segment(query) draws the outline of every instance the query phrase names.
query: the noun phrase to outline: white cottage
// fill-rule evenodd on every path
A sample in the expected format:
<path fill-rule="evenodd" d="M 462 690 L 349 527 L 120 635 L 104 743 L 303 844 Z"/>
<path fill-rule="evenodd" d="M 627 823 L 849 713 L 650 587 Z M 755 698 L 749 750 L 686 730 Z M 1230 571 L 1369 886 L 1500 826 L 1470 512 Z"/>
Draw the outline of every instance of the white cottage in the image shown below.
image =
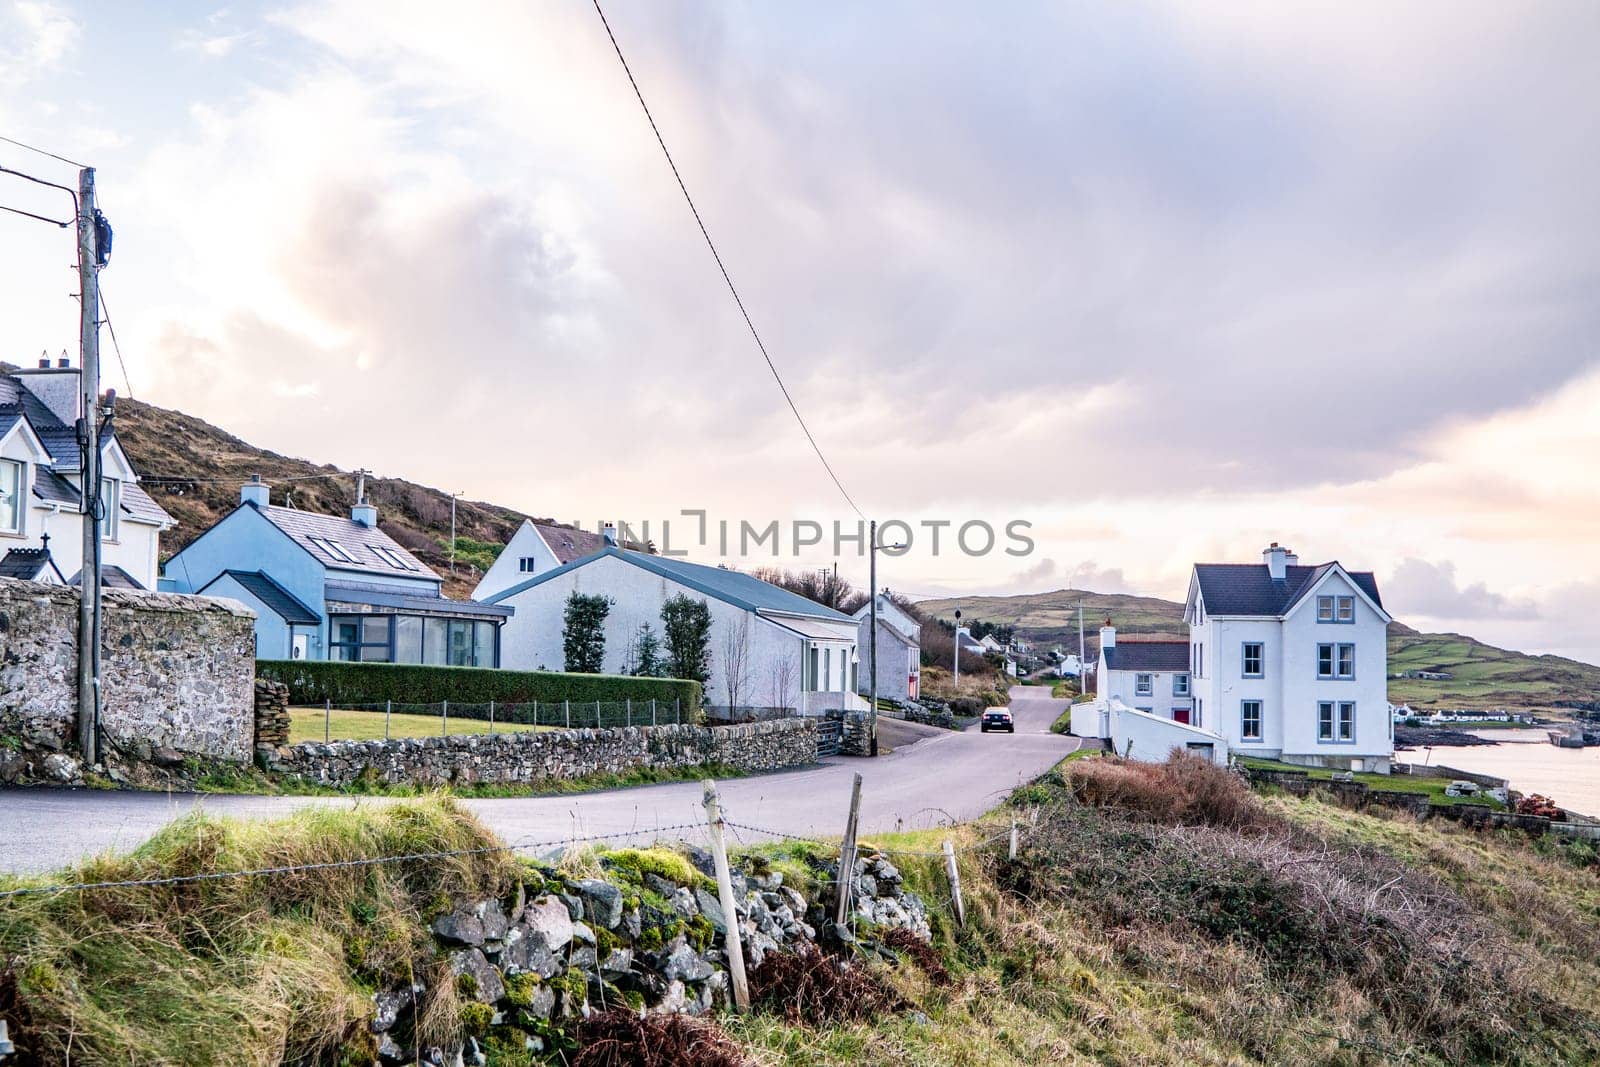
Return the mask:
<path fill-rule="evenodd" d="M 0 368 L 0 575 L 74 584 L 80 580 L 83 552 L 82 477 L 83 459 L 75 428 L 80 415 L 80 371 L 64 359 L 53 365 L 44 359 L 36 369 Z M 138 484 L 138 476 L 115 437 L 114 430 L 102 438 L 101 495 L 106 504 L 101 533 L 102 583 L 108 587 L 156 589 L 160 534 L 175 522 Z"/>
<path fill-rule="evenodd" d="M 501 664 L 510 669 L 563 669 L 564 608 L 570 594 L 603 595 L 613 601 L 605 623 L 604 672 L 626 674 L 635 638 L 645 623 L 662 636 L 661 608 L 668 598 L 681 594 L 707 603 L 711 612 L 710 681 L 705 697 L 707 705 L 792 707 L 811 715 L 834 709 L 866 709 L 858 695 L 858 632 L 856 619 L 742 572 L 608 546 L 485 597 L 486 602 L 517 609 L 502 629 Z"/>
<path fill-rule="evenodd" d="M 569 527 L 525 520 L 481 579 L 473 594 L 473 600 L 485 601 L 514 586 L 603 549 L 607 542 L 602 535 Z"/>
<path fill-rule="evenodd" d="M 878 696 L 902 702 L 914 700 L 919 696 L 921 659 L 920 638 L 921 624 L 884 593 L 877 596 L 878 626 L 877 652 L 881 667 L 875 672 Z M 862 663 L 860 675 L 863 696 L 869 693 L 874 669 L 871 650 L 871 601 L 861 606 L 854 614 L 858 627 L 858 646 Z"/>

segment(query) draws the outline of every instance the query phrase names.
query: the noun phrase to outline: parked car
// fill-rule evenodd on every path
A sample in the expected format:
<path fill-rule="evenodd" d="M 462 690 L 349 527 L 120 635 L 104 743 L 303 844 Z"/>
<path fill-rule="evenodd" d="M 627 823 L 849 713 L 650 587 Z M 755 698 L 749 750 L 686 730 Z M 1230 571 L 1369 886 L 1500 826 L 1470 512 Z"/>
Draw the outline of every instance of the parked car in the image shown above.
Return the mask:
<path fill-rule="evenodd" d="M 992 729 L 1015 733 L 1014 721 L 1011 713 L 1003 708 L 992 708 L 985 711 L 980 722 L 980 732 L 988 732 Z"/>

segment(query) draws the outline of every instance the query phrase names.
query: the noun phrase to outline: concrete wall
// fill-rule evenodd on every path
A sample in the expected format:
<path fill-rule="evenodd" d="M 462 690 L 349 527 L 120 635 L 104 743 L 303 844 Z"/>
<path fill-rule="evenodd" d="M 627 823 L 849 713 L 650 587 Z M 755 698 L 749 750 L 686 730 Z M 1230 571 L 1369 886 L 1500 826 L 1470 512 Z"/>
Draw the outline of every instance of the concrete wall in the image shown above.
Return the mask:
<path fill-rule="evenodd" d="M 1187 676 L 1189 672 L 1153 672 L 1116 669 L 1096 671 L 1096 696 L 1100 698 L 1116 697 L 1131 707 L 1148 710 L 1159 717 L 1171 719 L 1175 709 L 1188 709 L 1192 715 L 1194 706 L 1192 697 L 1187 695 L 1174 695 L 1174 681 L 1180 675 Z M 1137 693 L 1137 678 L 1138 674 L 1150 674 L 1152 682 L 1151 692 L 1148 696 Z M 1209 730 L 1212 724 L 1204 723 Z"/>
<path fill-rule="evenodd" d="M 731 726 L 706 727 L 685 725 L 451 736 L 386 741 L 309 743 L 278 749 L 267 757 L 267 768 L 325 785 L 346 785 L 370 775 L 383 782 L 428 785 L 482 783 L 529 784 L 645 769 L 676 770 L 720 764 L 748 771 L 773 771 L 816 762 L 817 722 L 797 718 Z"/>
<path fill-rule="evenodd" d="M 906 643 L 906 639 L 884 619 L 879 618 L 877 644 L 879 662 L 876 669 L 878 695 L 904 702 L 912 698 L 912 678 L 920 673 L 920 647 Z M 863 695 L 869 690 L 873 669 L 871 650 L 871 625 L 869 617 L 864 616 L 858 620 L 858 654 L 860 659 L 859 684 Z"/>
<path fill-rule="evenodd" d="M 253 730 L 254 635 L 252 614 L 239 603 L 170 594 L 106 590 L 103 604 L 102 725 L 110 763 L 176 762 L 186 757 L 244 762 L 250 760 Z M 15 738 L 24 762 L 39 763 L 52 753 L 76 761 L 77 741 L 76 682 L 78 593 L 74 589 L 0 579 L 0 734 Z M 17 778 L 44 777 L 23 767 L 13 769 Z"/>
<path fill-rule="evenodd" d="M 1217 764 L 1227 765 L 1229 748 L 1225 738 L 1169 719 L 1129 707 L 1117 700 L 1110 700 L 1108 714 L 1111 746 L 1116 754 L 1150 762 L 1164 761 L 1173 749 L 1193 749 L 1197 746 Z"/>

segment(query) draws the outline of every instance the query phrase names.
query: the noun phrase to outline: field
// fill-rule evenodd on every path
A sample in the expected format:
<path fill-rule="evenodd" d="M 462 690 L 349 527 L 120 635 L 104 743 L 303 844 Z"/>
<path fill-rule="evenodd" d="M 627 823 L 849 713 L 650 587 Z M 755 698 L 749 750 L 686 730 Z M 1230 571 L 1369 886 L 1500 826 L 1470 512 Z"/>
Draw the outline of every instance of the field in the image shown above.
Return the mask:
<path fill-rule="evenodd" d="M 1432 805 L 1445 806 L 1465 804 L 1481 805 L 1496 809 L 1503 809 L 1503 805 L 1486 796 L 1478 797 L 1449 797 L 1444 792 L 1453 779 L 1367 773 L 1357 773 L 1352 776 L 1354 781 L 1367 785 L 1370 789 L 1427 795 Z M 1307 767 L 1265 759 L 1240 758 L 1240 762 L 1246 766 L 1260 769 L 1306 773 L 1312 780 L 1331 781 L 1334 771 Z"/>
<path fill-rule="evenodd" d="M 450 735 L 485 734 L 490 732 L 488 721 L 462 718 L 449 718 L 446 729 L 439 716 L 395 713 L 390 717 L 389 738 L 415 738 L 439 736 L 447 731 Z M 385 736 L 385 717 L 382 712 L 333 709 L 326 734 L 331 740 L 382 740 Z M 324 740 L 324 710 L 320 708 L 291 708 L 290 744 Z M 517 732 L 539 729 L 548 730 L 554 728 L 517 724 L 495 723 L 494 732 Z"/>

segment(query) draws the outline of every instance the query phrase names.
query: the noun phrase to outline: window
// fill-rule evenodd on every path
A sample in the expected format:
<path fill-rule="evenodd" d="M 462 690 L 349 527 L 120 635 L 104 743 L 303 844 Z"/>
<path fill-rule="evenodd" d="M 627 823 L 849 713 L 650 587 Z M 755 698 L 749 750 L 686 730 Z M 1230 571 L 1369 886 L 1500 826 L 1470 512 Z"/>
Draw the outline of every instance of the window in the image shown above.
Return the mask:
<path fill-rule="evenodd" d="M 390 662 L 392 654 L 390 636 L 391 616 L 383 615 L 333 616 L 330 621 L 331 647 L 331 659 L 347 661 Z"/>
<path fill-rule="evenodd" d="M 100 492 L 103 517 L 101 523 L 101 540 L 106 541 L 116 541 L 118 534 L 120 510 L 120 502 L 119 483 L 112 479 L 102 479 Z"/>
<path fill-rule="evenodd" d="M 338 542 L 328 538 L 320 537 L 309 537 L 308 540 L 331 557 L 340 562 L 357 563 L 356 559 Z"/>
<path fill-rule="evenodd" d="M 1317 597 L 1317 622 L 1322 623 L 1342 623 L 1346 624 L 1354 622 L 1354 598 L 1350 596 L 1338 596 L 1326 595 Z"/>
<path fill-rule="evenodd" d="M 820 652 L 818 647 L 814 645 L 810 647 L 810 652 L 807 664 L 805 691 L 812 692 L 817 691 L 819 671 Z"/>
<path fill-rule="evenodd" d="M 823 651 L 823 666 L 821 686 L 822 690 L 827 691 L 831 689 L 832 667 L 832 648 L 825 648 Z"/>
<path fill-rule="evenodd" d="M 0 460 L 0 533 L 21 533 L 24 512 L 23 497 L 25 465 L 17 461 Z"/>
<path fill-rule="evenodd" d="M 1258 700 L 1243 700 L 1241 704 L 1241 740 L 1250 741 L 1258 741 L 1262 739 L 1262 702 Z"/>
<path fill-rule="evenodd" d="M 1151 695 L 1153 692 L 1153 680 L 1151 674 L 1136 674 L 1135 681 L 1135 689 L 1136 695 Z"/>
<path fill-rule="evenodd" d="M 1339 741 L 1353 741 L 1355 736 L 1355 715 L 1356 705 L 1352 702 L 1341 702 L 1338 706 L 1338 717 L 1337 728 Z"/>
<path fill-rule="evenodd" d="M 1190 693 L 1190 675 L 1183 673 L 1178 673 L 1173 675 L 1173 696 L 1188 696 Z"/>
<path fill-rule="evenodd" d="M 1354 597 L 1336 597 L 1336 618 L 1339 623 L 1352 623 L 1354 619 Z"/>
<path fill-rule="evenodd" d="M 405 570 L 411 569 L 405 561 L 395 552 L 387 547 L 371 545 L 369 549 L 383 562 L 396 569 Z"/>
<path fill-rule="evenodd" d="M 1329 623 L 1334 621 L 1334 596 L 1318 596 L 1317 601 L 1317 622 L 1322 623 Z"/>
<path fill-rule="evenodd" d="M 424 662 L 423 655 L 423 630 L 424 620 L 417 616 L 399 616 L 395 618 L 394 645 L 394 661 L 398 663 L 420 664 Z"/>
<path fill-rule="evenodd" d="M 536 570 L 537 562 L 535 557 L 524 556 L 519 559 L 519 571 L 523 573 L 534 573 Z"/>
<path fill-rule="evenodd" d="M 1203 727 L 1203 717 L 1204 704 L 1203 700 L 1197 698 L 1194 703 L 1194 707 L 1191 722 L 1191 724 L 1197 727 Z"/>
<path fill-rule="evenodd" d="M 1317 645 L 1317 678 L 1322 679 L 1330 679 L 1335 677 L 1335 665 L 1336 645 L 1329 643 Z"/>
<path fill-rule="evenodd" d="M 1317 736 L 1319 741 L 1331 741 L 1334 737 L 1334 722 L 1335 706 L 1334 702 L 1325 702 L 1318 703 L 1318 715 Z"/>
<path fill-rule="evenodd" d="M 1355 678 L 1355 660 L 1354 645 L 1346 643 L 1337 645 L 1337 677 L 1344 679 Z"/>
<path fill-rule="evenodd" d="M 1248 678 L 1260 678 L 1264 676 L 1264 663 L 1263 644 L 1259 642 L 1247 642 L 1242 644 L 1242 676 Z"/>
<path fill-rule="evenodd" d="M 448 620 L 442 618 L 428 617 L 423 619 L 423 663 L 431 665 L 446 665 L 448 661 L 447 649 L 448 643 Z"/>

